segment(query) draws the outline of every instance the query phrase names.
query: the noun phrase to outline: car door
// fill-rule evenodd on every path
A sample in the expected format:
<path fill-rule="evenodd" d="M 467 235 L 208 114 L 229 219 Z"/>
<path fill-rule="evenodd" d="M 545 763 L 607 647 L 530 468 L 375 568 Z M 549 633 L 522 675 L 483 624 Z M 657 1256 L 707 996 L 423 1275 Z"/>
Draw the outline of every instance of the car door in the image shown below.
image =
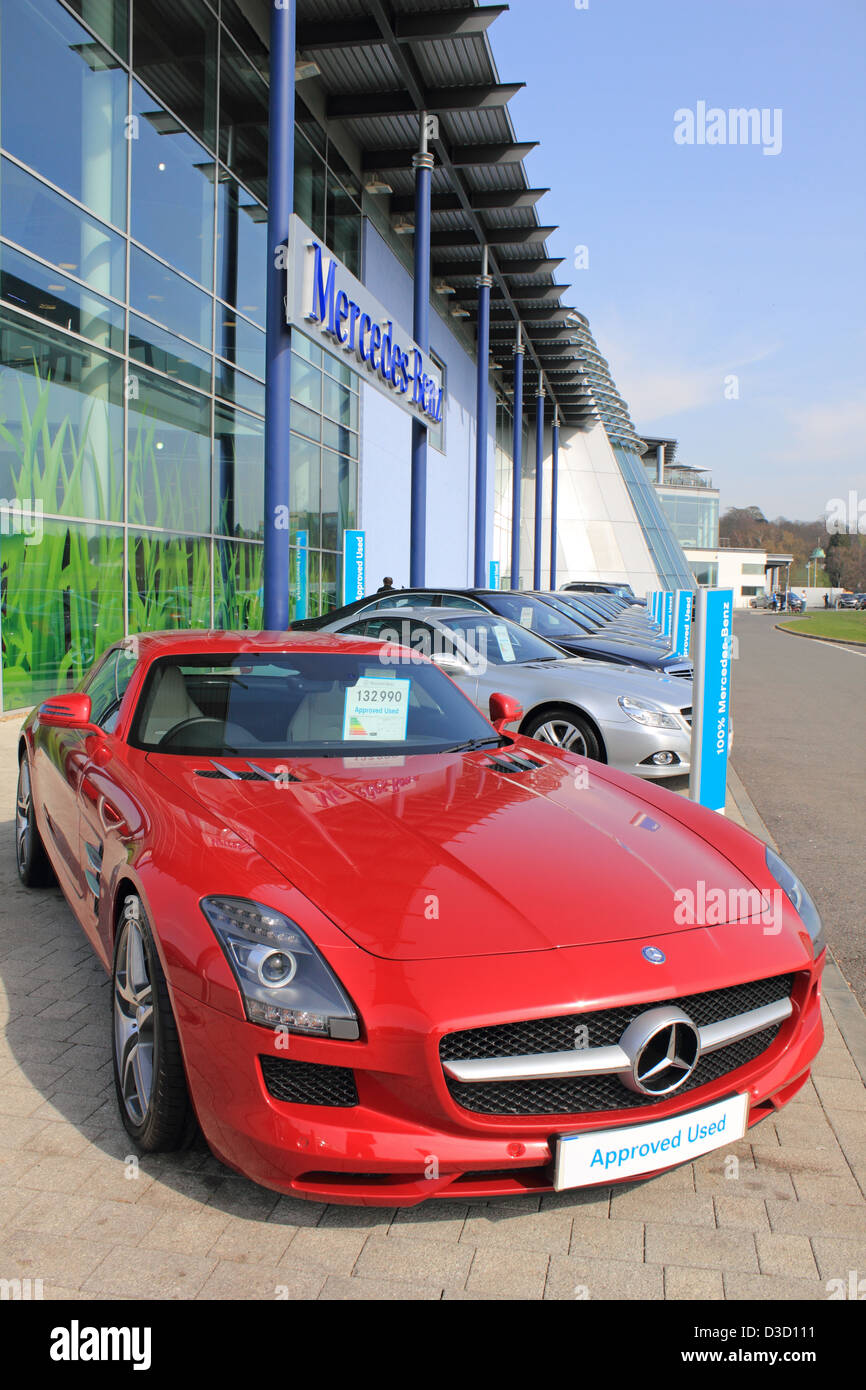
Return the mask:
<path fill-rule="evenodd" d="M 100 679 L 89 692 L 92 700 L 91 723 L 101 729 L 101 734 L 90 733 L 82 746 L 80 773 L 76 786 L 77 820 L 77 853 L 82 883 L 82 918 L 85 929 L 101 953 L 105 943 L 99 941 L 100 928 L 99 915 L 106 843 L 109 839 L 124 840 L 141 821 L 140 811 L 123 780 L 123 749 L 114 732 L 123 696 L 136 668 L 136 655 L 125 647 L 114 649 L 100 673 Z"/>

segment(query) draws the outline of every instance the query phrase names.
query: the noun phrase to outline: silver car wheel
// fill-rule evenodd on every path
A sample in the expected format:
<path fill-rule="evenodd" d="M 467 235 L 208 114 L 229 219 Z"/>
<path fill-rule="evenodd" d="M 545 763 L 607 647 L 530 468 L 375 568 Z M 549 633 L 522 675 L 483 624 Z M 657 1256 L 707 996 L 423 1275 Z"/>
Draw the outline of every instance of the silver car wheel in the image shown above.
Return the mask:
<path fill-rule="evenodd" d="M 144 942 L 139 924 L 134 918 L 127 918 L 123 925 L 114 978 L 114 1034 L 116 1065 L 124 1105 L 131 1120 L 138 1126 L 143 1123 L 150 1106 L 153 1087 L 154 1031 L 153 995 Z"/>
<path fill-rule="evenodd" d="M 16 802 L 16 851 L 19 870 L 24 870 L 28 862 L 31 834 L 32 800 L 29 768 L 26 757 L 22 757 L 20 766 Z"/>
<path fill-rule="evenodd" d="M 582 756 L 588 756 L 586 741 L 580 729 L 565 719 L 551 719 L 539 726 L 532 736 L 538 740 L 546 742 Z"/>

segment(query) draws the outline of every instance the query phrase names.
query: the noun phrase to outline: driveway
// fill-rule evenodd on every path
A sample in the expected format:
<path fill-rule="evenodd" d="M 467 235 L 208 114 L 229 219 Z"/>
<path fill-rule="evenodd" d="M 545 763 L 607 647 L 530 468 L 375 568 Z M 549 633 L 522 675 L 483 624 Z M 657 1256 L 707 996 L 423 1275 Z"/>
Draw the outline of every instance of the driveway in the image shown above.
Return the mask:
<path fill-rule="evenodd" d="M 771 614 L 737 613 L 733 629 L 739 645 L 732 690 L 735 743 L 732 761 L 769 831 L 812 895 L 825 922 L 830 943 L 844 975 L 866 1009 L 866 844 L 866 651 L 792 636 L 777 629 Z"/>

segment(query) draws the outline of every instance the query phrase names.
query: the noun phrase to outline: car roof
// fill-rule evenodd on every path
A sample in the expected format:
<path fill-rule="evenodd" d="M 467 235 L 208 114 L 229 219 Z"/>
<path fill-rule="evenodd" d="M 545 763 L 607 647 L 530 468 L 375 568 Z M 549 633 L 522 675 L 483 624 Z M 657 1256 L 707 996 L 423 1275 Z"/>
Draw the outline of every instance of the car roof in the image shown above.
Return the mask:
<path fill-rule="evenodd" d="M 378 620 L 382 618 L 389 618 L 434 620 L 447 625 L 447 619 L 459 616 L 472 618 L 487 617 L 496 618 L 498 615 L 484 613 L 480 614 L 478 608 L 468 608 L 462 609 L 449 606 L 426 606 L 422 607 L 405 605 L 400 607 L 384 609 L 379 607 L 369 614 L 348 615 L 347 619 L 357 617 L 359 621 Z"/>
<path fill-rule="evenodd" d="M 302 632 L 201 630 L 179 631 L 172 630 L 133 635 L 115 646 L 128 645 L 132 640 L 136 643 L 139 656 L 148 661 L 167 655 L 202 655 L 210 652 L 275 653 L 302 651 L 326 653 L 356 648 L 361 651 L 378 652 L 382 644 L 378 640 L 356 636 L 346 637 L 336 633 L 306 630 Z"/>

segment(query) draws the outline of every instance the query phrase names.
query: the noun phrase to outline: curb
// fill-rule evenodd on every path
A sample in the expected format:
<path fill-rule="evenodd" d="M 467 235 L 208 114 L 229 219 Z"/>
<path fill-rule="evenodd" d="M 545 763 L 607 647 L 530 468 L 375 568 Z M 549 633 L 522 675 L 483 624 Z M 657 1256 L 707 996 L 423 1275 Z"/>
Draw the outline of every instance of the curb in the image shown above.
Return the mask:
<path fill-rule="evenodd" d="M 794 636 L 806 640 L 820 641 L 825 643 L 843 646 L 866 647 L 866 642 L 848 638 L 831 638 L 809 633 L 801 632 L 777 623 L 775 625 L 776 629 L 785 634 Z"/>
<path fill-rule="evenodd" d="M 822 984 L 822 993 L 861 1077 L 866 1085 L 866 1016 L 856 996 L 847 982 L 829 945 Z M 729 761 L 728 768 L 728 790 L 749 830 L 778 852 L 778 846 L 762 819 L 737 772 Z"/>

